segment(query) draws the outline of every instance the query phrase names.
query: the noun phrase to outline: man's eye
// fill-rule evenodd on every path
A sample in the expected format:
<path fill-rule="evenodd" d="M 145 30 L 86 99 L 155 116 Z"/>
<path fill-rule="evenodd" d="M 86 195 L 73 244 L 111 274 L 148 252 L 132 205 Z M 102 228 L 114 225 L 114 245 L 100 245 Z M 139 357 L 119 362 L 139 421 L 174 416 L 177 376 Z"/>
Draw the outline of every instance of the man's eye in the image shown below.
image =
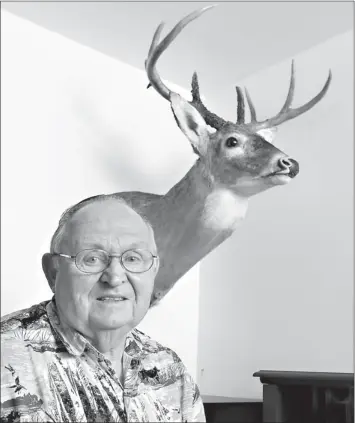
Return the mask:
<path fill-rule="evenodd" d="M 140 261 L 141 259 L 140 257 L 134 256 L 128 256 L 130 257 L 126 257 L 125 260 L 128 261 L 133 262 Z"/>
<path fill-rule="evenodd" d="M 102 260 L 100 257 L 94 256 L 90 256 L 85 258 L 85 262 L 89 264 L 95 264 Z"/>
<path fill-rule="evenodd" d="M 98 259 L 97 257 L 91 257 L 87 260 L 90 262 L 94 263 L 99 260 Z"/>

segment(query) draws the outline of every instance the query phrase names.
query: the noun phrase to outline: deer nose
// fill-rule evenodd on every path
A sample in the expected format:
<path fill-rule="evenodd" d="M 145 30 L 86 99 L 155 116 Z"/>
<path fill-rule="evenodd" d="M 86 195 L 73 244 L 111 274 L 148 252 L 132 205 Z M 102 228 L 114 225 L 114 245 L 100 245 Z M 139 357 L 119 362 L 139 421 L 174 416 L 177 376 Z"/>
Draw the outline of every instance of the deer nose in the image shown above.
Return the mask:
<path fill-rule="evenodd" d="M 291 158 L 288 157 L 284 158 L 286 157 L 282 158 L 278 161 L 278 164 L 282 170 L 289 170 L 289 174 L 288 175 L 292 178 L 296 176 L 299 172 L 299 165 L 297 161 Z"/>
<path fill-rule="evenodd" d="M 292 165 L 291 159 L 289 158 L 281 158 L 278 163 L 278 164 L 282 169 L 283 170 L 289 169 Z"/>

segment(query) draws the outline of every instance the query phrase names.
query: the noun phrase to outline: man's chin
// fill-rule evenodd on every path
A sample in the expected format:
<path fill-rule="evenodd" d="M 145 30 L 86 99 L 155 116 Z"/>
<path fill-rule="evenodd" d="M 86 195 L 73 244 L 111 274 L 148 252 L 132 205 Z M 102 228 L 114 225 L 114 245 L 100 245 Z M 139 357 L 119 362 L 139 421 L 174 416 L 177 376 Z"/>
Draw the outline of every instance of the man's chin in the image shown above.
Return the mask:
<path fill-rule="evenodd" d="M 97 331 L 107 331 L 116 330 L 126 326 L 130 326 L 130 325 L 132 321 L 132 315 L 131 317 L 127 316 L 112 316 L 111 318 L 106 320 L 100 319 L 95 319 L 94 325 L 94 329 Z"/>
<path fill-rule="evenodd" d="M 92 318 L 92 321 L 97 329 L 102 330 L 114 330 L 131 323 L 133 319 L 133 314 L 132 305 L 130 301 L 127 300 L 118 305 L 113 304 L 108 306 L 100 306 L 100 310 L 95 310 L 95 314 Z"/>

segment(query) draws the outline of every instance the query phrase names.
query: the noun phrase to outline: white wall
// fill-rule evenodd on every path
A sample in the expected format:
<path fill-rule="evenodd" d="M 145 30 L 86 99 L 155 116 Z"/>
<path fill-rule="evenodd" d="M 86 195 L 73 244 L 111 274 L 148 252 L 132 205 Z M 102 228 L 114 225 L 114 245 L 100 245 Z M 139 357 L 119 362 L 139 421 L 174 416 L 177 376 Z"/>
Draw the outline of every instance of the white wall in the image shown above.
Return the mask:
<path fill-rule="evenodd" d="M 295 106 L 307 101 L 319 91 L 326 79 L 329 67 L 333 72 L 333 80 L 327 95 L 312 111 L 280 127 L 276 145 L 299 161 L 300 173 L 290 185 L 276 188 L 252 199 L 247 219 L 231 238 L 202 261 L 200 274 L 199 381 L 202 392 L 208 394 L 257 398 L 262 397 L 262 384 L 251 375 L 260 369 L 353 372 L 352 348 L 353 262 L 353 102 L 353 33 L 347 32 L 295 57 L 296 73 Z M 286 62 L 278 64 L 243 81 L 235 81 L 248 86 L 260 119 L 265 118 L 279 111 L 286 97 L 290 72 L 291 58 Z M 214 107 L 224 116 L 231 118 L 236 106 L 231 95 L 231 103 Z"/>
<path fill-rule="evenodd" d="M 1 14 L 2 36 L 2 89 L 1 93 L 2 133 L 1 177 L 2 199 L 2 264 L 1 268 L 2 284 L 1 306 L 3 315 L 50 298 L 51 294 L 41 269 L 41 255 L 49 249 L 50 238 L 64 209 L 86 197 L 102 193 L 136 190 L 164 193 L 184 175 L 195 159 L 190 146 L 176 125 L 168 103 L 153 90 L 146 90 L 147 80 L 144 73 L 15 16 L 3 10 Z M 196 372 L 198 319 L 198 266 L 196 266 L 177 285 L 158 307 L 151 311 L 140 327 L 146 332 L 177 351 L 194 377 Z"/>

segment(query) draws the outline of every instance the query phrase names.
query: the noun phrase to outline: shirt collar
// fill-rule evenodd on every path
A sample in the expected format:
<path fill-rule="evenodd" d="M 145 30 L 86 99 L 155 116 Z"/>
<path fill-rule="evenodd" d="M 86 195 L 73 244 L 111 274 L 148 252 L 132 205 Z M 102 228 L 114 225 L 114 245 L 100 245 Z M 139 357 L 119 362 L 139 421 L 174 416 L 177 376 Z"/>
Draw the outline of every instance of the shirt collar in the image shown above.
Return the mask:
<path fill-rule="evenodd" d="M 53 328 L 64 344 L 66 348 L 69 353 L 75 356 L 79 356 L 83 354 L 85 350 L 89 345 L 89 341 L 83 336 L 78 332 L 69 327 L 65 322 L 60 321 L 58 314 L 54 296 L 51 301 L 48 303 L 46 308 L 49 320 Z"/>

